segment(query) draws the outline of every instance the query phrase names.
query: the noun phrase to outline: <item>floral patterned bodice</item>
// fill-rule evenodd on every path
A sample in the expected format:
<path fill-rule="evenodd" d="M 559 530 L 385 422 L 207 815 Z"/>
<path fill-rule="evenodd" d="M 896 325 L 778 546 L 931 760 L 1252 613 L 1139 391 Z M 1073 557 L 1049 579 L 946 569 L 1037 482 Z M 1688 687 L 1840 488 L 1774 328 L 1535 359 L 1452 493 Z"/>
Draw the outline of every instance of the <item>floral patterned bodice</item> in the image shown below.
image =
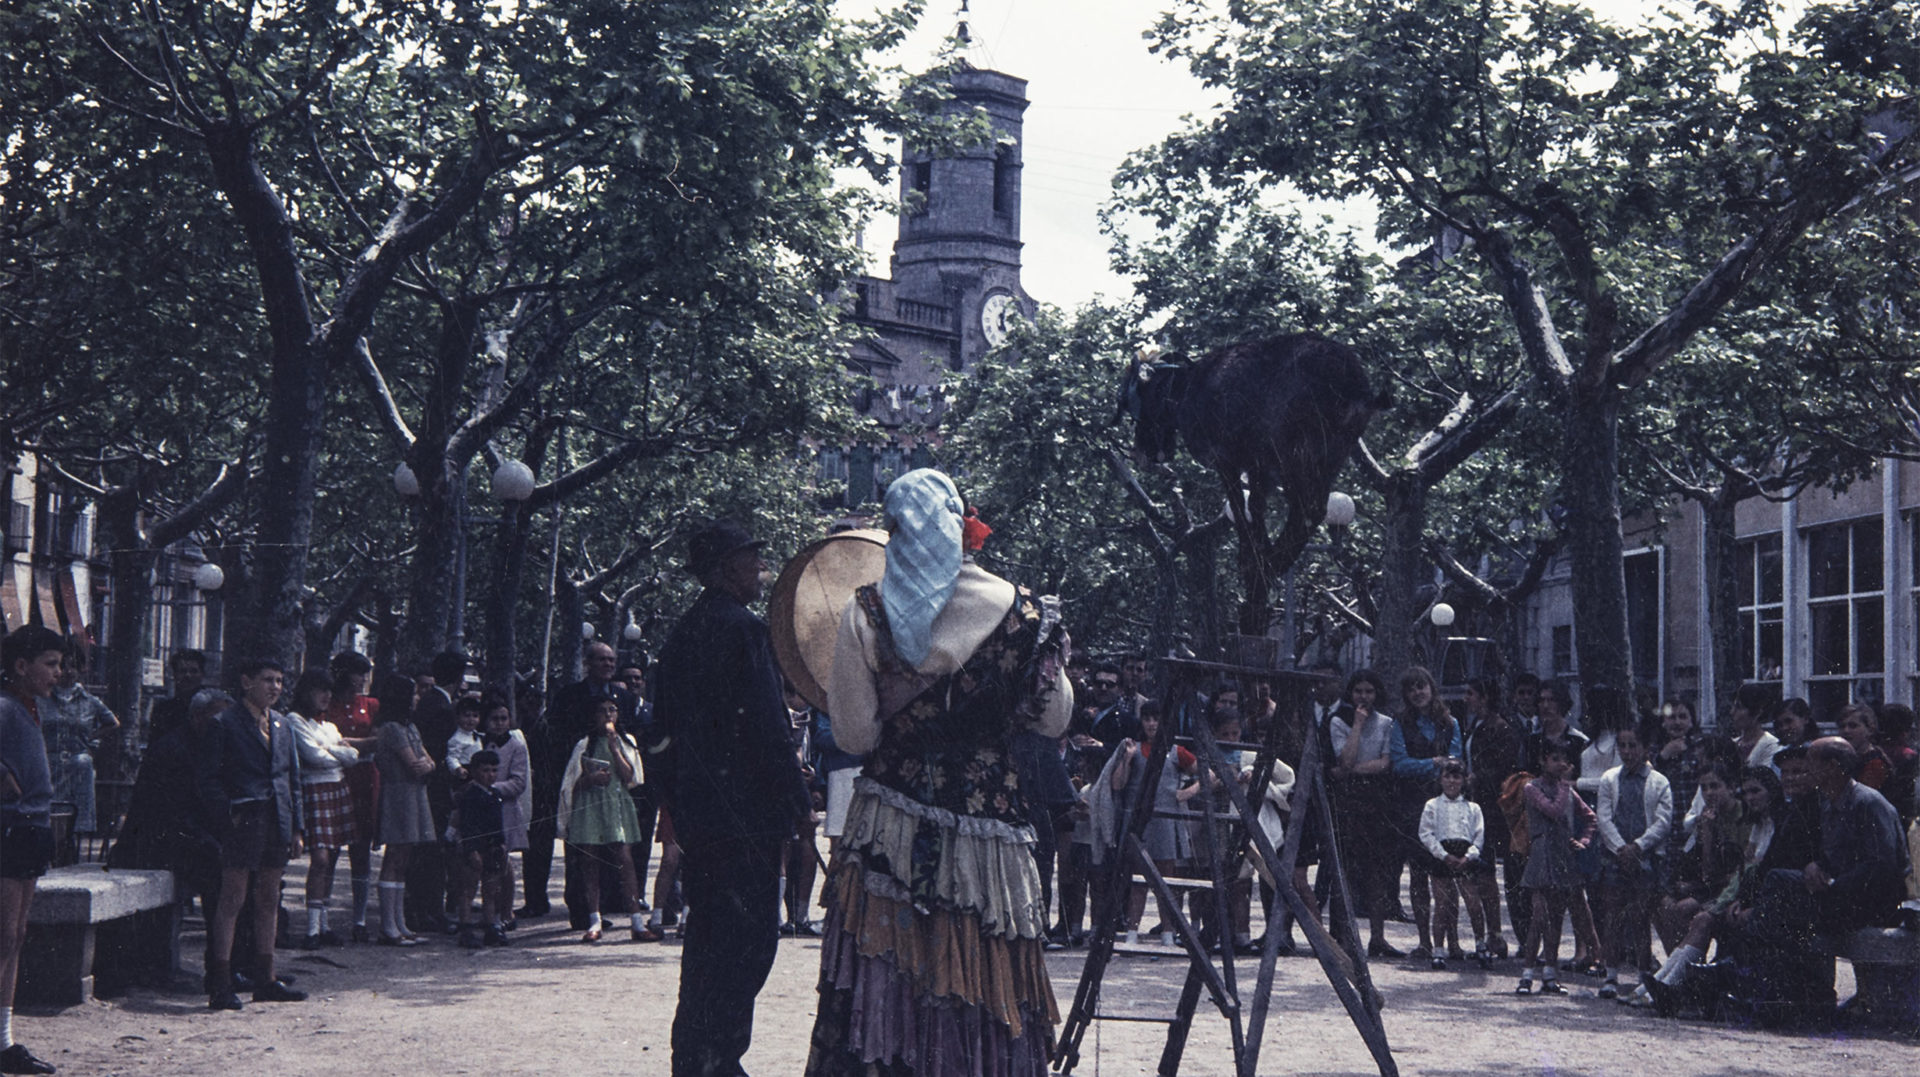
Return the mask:
<path fill-rule="evenodd" d="M 865 763 L 865 776 L 922 804 L 964 816 L 982 817 L 1015 826 L 1028 824 L 1027 810 L 1007 746 L 1009 737 L 1031 722 L 1036 671 L 1043 662 L 1042 609 L 1029 590 L 1020 587 L 1005 619 L 957 672 L 933 680 L 904 707 L 883 721 L 878 744 Z M 880 636 L 881 676 L 917 676 L 895 657 L 883 607 L 876 587 L 865 587 L 856 595 L 862 610 Z"/>

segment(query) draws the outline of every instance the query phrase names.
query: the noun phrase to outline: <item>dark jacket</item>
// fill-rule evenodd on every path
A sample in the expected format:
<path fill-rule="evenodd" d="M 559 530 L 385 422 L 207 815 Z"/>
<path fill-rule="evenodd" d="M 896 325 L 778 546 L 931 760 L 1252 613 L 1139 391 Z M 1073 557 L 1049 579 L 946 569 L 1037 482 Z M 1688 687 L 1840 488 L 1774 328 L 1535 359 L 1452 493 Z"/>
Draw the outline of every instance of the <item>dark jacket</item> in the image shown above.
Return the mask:
<path fill-rule="evenodd" d="M 288 718 L 277 712 L 270 713 L 270 740 L 262 740 L 253 714 L 242 701 L 220 714 L 207 734 L 200 762 L 201 797 L 211 823 L 223 834 L 230 824 L 232 807 L 248 801 L 271 801 L 276 805 L 280 842 L 290 842 L 293 833 L 304 830 L 303 803 L 295 735 Z"/>
<path fill-rule="evenodd" d="M 689 850 L 730 841 L 785 838 L 794 832 L 796 821 L 810 810 L 810 802 L 789 736 L 790 724 L 768 626 L 731 596 L 712 589 L 704 591 L 677 624 L 660 652 L 655 680 L 654 721 L 645 761 L 652 781 L 669 808 L 679 843 Z"/>
<path fill-rule="evenodd" d="M 1833 880 L 1832 887 L 1818 897 L 1823 931 L 1846 930 L 1888 922 L 1904 896 L 1904 882 L 1909 870 L 1908 851 L 1895 809 L 1880 793 L 1855 781 L 1836 802 L 1820 797 L 1821 842 L 1817 861 Z"/>

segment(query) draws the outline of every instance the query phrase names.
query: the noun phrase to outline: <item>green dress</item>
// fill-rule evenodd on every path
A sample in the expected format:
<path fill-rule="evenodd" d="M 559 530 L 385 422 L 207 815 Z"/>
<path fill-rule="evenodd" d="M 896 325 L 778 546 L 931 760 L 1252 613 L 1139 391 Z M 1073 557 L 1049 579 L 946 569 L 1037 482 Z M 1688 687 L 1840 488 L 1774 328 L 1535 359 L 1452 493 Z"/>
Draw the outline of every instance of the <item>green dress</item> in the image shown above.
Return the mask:
<path fill-rule="evenodd" d="M 572 788 L 572 793 L 567 841 L 576 845 L 599 845 L 630 844 L 640 840 L 641 832 L 638 815 L 631 796 L 619 780 L 616 766 L 613 780 L 602 786 L 592 785 L 585 776 L 586 759 L 596 759 L 612 764 L 613 759 L 606 737 L 597 735 L 588 740 L 588 748 L 583 757 L 583 774 Z"/>

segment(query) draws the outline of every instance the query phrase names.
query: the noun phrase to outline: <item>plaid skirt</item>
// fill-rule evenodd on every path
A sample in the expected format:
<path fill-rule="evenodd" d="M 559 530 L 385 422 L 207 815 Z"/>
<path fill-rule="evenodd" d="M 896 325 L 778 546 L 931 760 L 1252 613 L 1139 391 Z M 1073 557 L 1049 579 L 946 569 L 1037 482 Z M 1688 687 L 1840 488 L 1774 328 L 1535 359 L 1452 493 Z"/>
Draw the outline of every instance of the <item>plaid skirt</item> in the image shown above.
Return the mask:
<path fill-rule="evenodd" d="M 303 785 L 306 842 L 310 847 L 339 848 L 363 840 L 363 830 L 353 810 L 352 797 L 348 782 L 342 781 L 312 783 Z"/>

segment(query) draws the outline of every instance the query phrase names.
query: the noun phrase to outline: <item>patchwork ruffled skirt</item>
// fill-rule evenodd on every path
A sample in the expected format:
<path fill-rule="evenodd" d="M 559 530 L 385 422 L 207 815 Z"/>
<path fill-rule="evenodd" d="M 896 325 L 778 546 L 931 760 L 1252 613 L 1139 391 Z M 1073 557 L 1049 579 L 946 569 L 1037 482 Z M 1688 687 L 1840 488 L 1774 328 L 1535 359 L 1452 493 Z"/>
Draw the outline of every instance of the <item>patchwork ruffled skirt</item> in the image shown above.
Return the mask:
<path fill-rule="evenodd" d="M 948 1077 L 1045 1077 L 1058 1015 L 1043 956 L 1044 920 L 1031 829 L 932 808 L 865 777 L 858 780 L 846 827 L 827 881 L 819 1009 L 807 1071 L 808 1077 L 897 1077 L 909 1074 Z"/>

